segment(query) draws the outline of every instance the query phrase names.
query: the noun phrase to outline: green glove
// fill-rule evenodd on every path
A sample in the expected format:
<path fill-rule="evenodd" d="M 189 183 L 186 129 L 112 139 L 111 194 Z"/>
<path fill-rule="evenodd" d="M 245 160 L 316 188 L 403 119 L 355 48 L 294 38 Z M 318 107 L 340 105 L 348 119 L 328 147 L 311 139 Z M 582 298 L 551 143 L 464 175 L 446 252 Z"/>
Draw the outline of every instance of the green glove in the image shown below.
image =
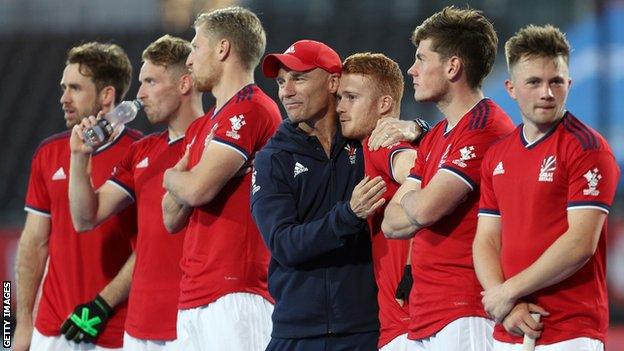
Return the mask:
<path fill-rule="evenodd" d="M 61 333 L 64 334 L 67 340 L 72 340 L 77 343 L 83 342 L 93 343 L 104 328 L 106 322 L 112 314 L 113 310 L 103 298 L 98 294 L 94 300 L 85 304 L 81 304 L 76 307 L 74 311 L 63 324 L 61 327 Z"/>

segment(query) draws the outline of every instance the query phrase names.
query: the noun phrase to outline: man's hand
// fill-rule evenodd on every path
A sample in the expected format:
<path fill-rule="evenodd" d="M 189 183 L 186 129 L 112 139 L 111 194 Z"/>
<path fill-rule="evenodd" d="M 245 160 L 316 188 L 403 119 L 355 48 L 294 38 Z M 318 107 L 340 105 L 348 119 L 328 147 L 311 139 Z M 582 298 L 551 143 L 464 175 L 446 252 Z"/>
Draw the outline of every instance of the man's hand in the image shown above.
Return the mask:
<path fill-rule="evenodd" d="M 413 283 L 413 279 L 411 269 L 411 265 L 407 264 L 404 268 L 403 275 L 397 287 L 395 294 L 395 299 L 400 306 L 403 307 L 405 302 L 408 302 Z"/>
<path fill-rule="evenodd" d="M 377 209 L 385 203 L 385 201 L 382 197 L 386 190 L 386 186 L 385 183 L 380 176 L 376 177 L 371 181 L 367 175 L 362 181 L 356 185 L 351 196 L 350 205 L 351 210 L 361 219 L 365 219 Z"/>
<path fill-rule="evenodd" d="M 30 347 L 31 340 L 33 331 L 33 327 L 32 320 L 28 321 L 18 322 L 16 326 L 13 338 L 13 342 L 12 346 L 14 351 L 28 351 Z"/>
<path fill-rule="evenodd" d="M 502 324 L 506 331 L 512 335 L 519 336 L 527 335 L 533 339 L 537 339 L 541 335 L 541 331 L 543 328 L 543 324 L 536 321 L 531 315 L 531 313 L 538 313 L 543 316 L 547 316 L 550 314 L 540 306 L 531 303 L 519 302 L 504 319 Z"/>
<path fill-rule="evenodd" d="M 104 327 L 108 319 L 112 314 L 113 310 L 105 300 L 98 294 L 94 300 L 85 304 L 78 305 L 73 312 L 61 327 L 61 333 L 65 335 L 66 339 L 79 343 L 83 341 L 93 343 Z"/>
<path fill-rule="evenodd" d="M 424 133 L 429 129 L 423 131 L 419 124 L 414 121 L 407 121 L 394 118 L 382 118 L 378 120 L 376 128 L 373 131 L 368 142 L 368 146 L 371 151 L 375 151 L 382 147 L 388 147 L 402 141 L 412 142 L 418 139 Z"/>
<path fill-rule="evenodd" d="M 516 301 L 509 290 L 507 285 L 503 283 L 481 292 L 483 305 L 485 310 L 488 314 L 497 324 L 501 323 L 514 306 Z"/>

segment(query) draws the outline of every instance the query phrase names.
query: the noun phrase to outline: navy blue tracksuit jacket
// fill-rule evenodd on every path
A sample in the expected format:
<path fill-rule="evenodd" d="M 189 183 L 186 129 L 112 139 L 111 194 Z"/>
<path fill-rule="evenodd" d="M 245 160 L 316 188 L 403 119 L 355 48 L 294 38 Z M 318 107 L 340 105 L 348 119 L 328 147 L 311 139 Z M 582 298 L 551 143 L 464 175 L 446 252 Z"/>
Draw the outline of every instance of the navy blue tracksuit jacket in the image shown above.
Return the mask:
<path fill-rule="evenodd" d="M 375 284 L 371 256 L 371 244 L 366 221 L 360 219 L 350 210 L 349 203 L 353 188 L 364 176 L 363 155 L 360 142 L 344 139 L 338 129 L 332 144 L 331 154 L 328 158 L 317 138 L 308 136 L 287 119 L 280 126 L 276 134 L 256 156 L 252 188 L 251 207 L 253 216 L 271 253 L 268 282 L 270 292 L 276 302 L 273 314 L 273 338 L 300 338 L 339 334 L 378 331 L 379 327 Z"/>

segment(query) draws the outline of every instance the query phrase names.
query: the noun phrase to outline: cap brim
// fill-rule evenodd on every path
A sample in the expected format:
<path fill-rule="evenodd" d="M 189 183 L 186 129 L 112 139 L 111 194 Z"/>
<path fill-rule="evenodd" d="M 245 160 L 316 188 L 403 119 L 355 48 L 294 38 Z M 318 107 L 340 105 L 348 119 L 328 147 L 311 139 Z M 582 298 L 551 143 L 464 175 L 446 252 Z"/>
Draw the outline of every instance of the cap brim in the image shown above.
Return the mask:
<path fill-rule="evenodd" d="M 303 63 L 300 59 L 292 55 L 284 54 L 270 54 L 265 57 L 263 61 L 262 70 L 265 76 L 269 78 L 273 78 L 277 77 L 279 70 L 281 64 L 290 70 L 303 72 L 311 70 L 318 66 Z"/>

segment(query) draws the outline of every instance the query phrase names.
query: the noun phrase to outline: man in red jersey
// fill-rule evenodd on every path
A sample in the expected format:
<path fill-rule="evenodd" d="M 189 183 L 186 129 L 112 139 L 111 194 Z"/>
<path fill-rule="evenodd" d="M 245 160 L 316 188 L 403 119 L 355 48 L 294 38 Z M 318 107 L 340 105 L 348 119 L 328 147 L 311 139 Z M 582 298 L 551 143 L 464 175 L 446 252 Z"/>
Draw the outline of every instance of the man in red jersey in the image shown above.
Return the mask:
<path fill-rule="evenodd" d="M 414 65 L 407 72 L 413 79 L 415 100 L 422 102 L 435 102 L 445 117 L 421 141 L 416 162 L 406 182 L 397 191 L 386 209 L 382 226 L 384 233 L 391 238 L 405 238 L 414 237 L 412 245 L 412 271 L 414 281 L 410 297 L 410 328 L 408 337 L 413 340 L 413 350 L 491 350 L 493 322 L 488 319 L 480 300 L 481 287 L 474 272 L 471 248 L 476 226 L 481 159 L 491 144 L 514 129 L 511 120 L 492 100 L 483 97 L 481 86 L 483 80 L 490 70 L 496 54 L 497 38 L 492 25 L 479 11 L 447 7 L 424 21 L 414 32 L 412 39 L 417 48 Z"/>
<path fill-rule="evenodd" d="M 382 54 L 358 53 L 349 57 L 343 62 L 339 88 L 337 94 L 338 100 L 337 111 L 340 118 L 342 134 L 348 138 L 358 140 L 363 145 L 367 145 L 369 137 L 380 119 L 388 118 L 398 118 L 400 111 L 400 104 L 404 88 L 403 76 L 397 63 Z M 410 242 L 406 240 L 387 240 L 381 231 L 383 205 L 367 218 L 372 238 L 372 254 L 375 277 L 378 288 L 379 318 L 381 327 L 378 345 L 380 350 L 389 351 L 407 350 L 408 343 L 407 336 L 409 321 L 408 304 L 401 305 L 395 298 L 396 292 L 407 262 Z M 416 151 L 408 142 L 399 142 L 372 152 L 368 147 L 363 148 L 364 154 L 365 175 L 372 179 L 380 175 L 388 188 L 383 196 L 388 202 L 407 177 L 416 157 Z"/>
<path fill-rule="evenodd" d="M 605 279 L 607 216 L 615 194 L 620 172 L 611 150 L 602 136 L 564 109 L 571 82 L 568 69 L 570 47 L 563 33 L 553 26 L 531 26 L 522 29 L 506 42 L 505 48 L 510 78 L 505 83 L 508 92 L 519 104 L 523 122 L 515 131 L 491 148 L 483 162 L 478 228 L 474 244 L 474 261 L 479 279 L 485 289 L 483 299 L 485 309 L 499 323 L 494 332 L 494 350 L 521 350 L 522 334 L 537 338 L 535 350 L 546 351 L 579 350 L 603 350 L 608 326 L 608 305 Z M 531 311 L 543 316 L 538 324 L 530 317 Z"/>
<path fill-rule="evenodd" d="M 70 161 L 70 131 L 47 138 L 40 146 L 33 159 L 26 201 L 27 220 L 20 240 L 16 265 L 18 306 L 14 350 L 54 350 L 98 350 L 121 348 L 127 306 L 125 302 L 129 288 L 133 261 L 131 241 L 137 229 L 133 209 L 121 212 L 87 234 L 78 234 L 72 226 L 68 198 L 68 176 Z M 125 52 L 118 45 L 93 42 L 74 47 L 69 52 L 61 83 L 63 93 L 60 100 L 63 108 L 67 127 L 72 128 L 84 118 L 101 110 L 106 112 L 123 99 L 131 80 L 131 64 Z M 113 167 L 133 142 L 142 135 L 126 127 L 115 139 L 94 151 L 90 158 L 91 169 L 90 180 L 98 187 L 108 178 Z M 32 313 L 36 294 L 46 266 L 47 259 L 48 265 L 33 331 Z M 80 345 L 75 342 L 95 340 L 95 344 Z M 65 336 L 60 336 L 62 324 Z"/>
<path fill-rule="evenodd" d="M 176 331 L 177 303 L 181 273 L 179 265 L 185 235 L 169 235 L 163 224 L 160 204 L 163 196 L 162 177 L 165 170 L 175 165 L 184 151 L 183 137 L 188 126 L 202 114 L 201 95 L 193 86 L 193 82 L 185 63 L 191 49 L 189 41 L 165 35 L 149 45 L 142 54 L 143 64 L 139 77 L 141 85 L 136 96 L 143 101 L 148 120 L 154 124 L 167 124 L 167 130 L 148 136 L 133 144 L 114 171 L 111 178 L 95 192 L 89 180 L 87 165 L 90 148 L 85 145 L 81 138 L 82 129 L 93 123 L 86 118 L 72 136 L 72 156 L 69 181 L 69 194 L 74 227 L 79 231 L 90 230 L 136 201 L 137 207 L 138 231 L 135 262 L 129 299 L 128 312 L 125 325 L 124 350 L 176 350 Z"/>
<path fill-rule="evenodd" d="M 181 265 L 183 274 L 180 286 L 178 324 L 178 336 L 183 350 L 264 350 L 270 339 L 272 300 L 267 289 L 267 270 L 269 255 L 250 213 L 249 200 L 252 174 L 246 172 L 257 152 L 275 132 L 281 120 L 278 106 L 254 82 L 253 73 L 265 49 L 266 37 L 260 21 L 255 14 L 241 7 L 231 7 L 200 14 L 195 23 L 196 34 L 192 42 L 193 47 L 187 62 L 198 90 L 212 93 L 216 99 L 216 106 L 190 126 L 186 136 L 188 149 L 184 157 L 172 168 L 165 172 L 163 183 L 168 192 L 163 199 L 164 221 L 170 232 L 177 231 L 188 221 Z"/>

